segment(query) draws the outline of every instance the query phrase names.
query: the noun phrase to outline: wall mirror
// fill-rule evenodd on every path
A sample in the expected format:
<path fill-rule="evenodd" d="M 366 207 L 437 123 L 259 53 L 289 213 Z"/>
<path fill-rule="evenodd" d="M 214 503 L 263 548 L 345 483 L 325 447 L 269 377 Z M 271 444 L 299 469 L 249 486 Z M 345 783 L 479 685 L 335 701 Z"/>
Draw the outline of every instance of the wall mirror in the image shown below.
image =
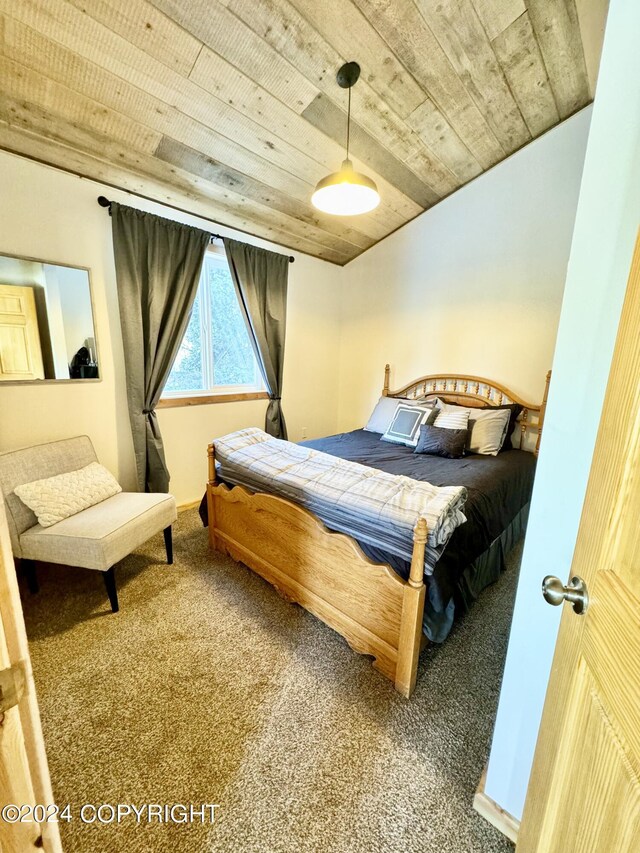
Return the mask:
<path fill-rule="evenodd" d="M 89 272 L 86 268 L 79 268 L 0 254 L 0 382 L 65 381 L 97 380 L 100 376 Z"/>

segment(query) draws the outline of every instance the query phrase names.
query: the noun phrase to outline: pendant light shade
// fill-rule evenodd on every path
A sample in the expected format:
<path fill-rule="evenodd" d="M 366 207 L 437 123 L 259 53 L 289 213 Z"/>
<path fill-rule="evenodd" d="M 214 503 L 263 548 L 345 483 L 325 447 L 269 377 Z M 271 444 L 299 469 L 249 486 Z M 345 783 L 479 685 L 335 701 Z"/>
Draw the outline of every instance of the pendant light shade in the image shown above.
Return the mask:
<path fill-rule="evenodd" d="M 311 199 L 312 203 L 317 209 L 333 215 L 348 216 L 367 213 L 379 205 L 380 199 L 375 182 L 364 174 L 355 171 L 349 156 L 351 89 L 359 77 L 360 67 L 356 62 L 350 62 L 341 67 L 337 75 L 337 81 L 340 86 L 349 90 L 346 149 L 346 157 L 339 171 L 328 175 L 319 181 Z"/>
<path fill-rule="evenodd" d="M 345 160 L 340 171 L 331 174 L 322 179 L 317 185 L 311 199 L 314 206 L 320 210 L 329 214 L 349 216 L 365 213 L 374 209 L 380 203 L 380 197 L 375 183 L 365 175 L 354 171 L 353 166 L 350 160 Z"/>

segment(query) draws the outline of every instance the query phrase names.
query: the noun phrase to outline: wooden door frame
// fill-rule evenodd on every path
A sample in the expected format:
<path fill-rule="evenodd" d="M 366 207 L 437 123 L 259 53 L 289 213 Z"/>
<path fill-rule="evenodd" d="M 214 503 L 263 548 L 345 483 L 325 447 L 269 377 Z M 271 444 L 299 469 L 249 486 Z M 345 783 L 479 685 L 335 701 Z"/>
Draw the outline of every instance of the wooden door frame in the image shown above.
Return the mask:
<path fill-rule="evenodd" d="M 24 669 L 26 687 L 18 706 L 19 717 L 24 738 L 28 766 L 36 804 L 53 805 L 54 799 L 45 750 L 44 741 L 32 670 L 27 638 L 6 517 L 3 497 L 0 492 L 0 616 L 3 624 L 10 664 L 21 663 Z M 62 853 L 58 823 L 47 822 L 40 825 L 43 848 L 47 853 Z"/>

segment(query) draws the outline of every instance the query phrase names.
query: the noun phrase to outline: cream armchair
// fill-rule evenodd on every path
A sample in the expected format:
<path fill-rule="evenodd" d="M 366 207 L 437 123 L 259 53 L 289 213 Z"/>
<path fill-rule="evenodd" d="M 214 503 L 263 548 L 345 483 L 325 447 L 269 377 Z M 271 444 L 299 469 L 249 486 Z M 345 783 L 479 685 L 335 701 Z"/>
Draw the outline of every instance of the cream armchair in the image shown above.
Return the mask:
<path fill-rule="evenodd" d="M 176 501 L 170 494 L 132 493 L 122 492 L 49 527 L 42 527 L 33 513 L 13 491 L 19 485 L 80 469 L 98 460 L 91 442 L 86 435 L 0 454 L 0 488 L 4 495 L 14 556 L 20 560 L 31 591 L 38 592 L 36 561 L 83 567 L 102 572 L 113 613 L 119 610 L 114 565 L 163 529 L 168 563 L 173 563 L 171 526 L 177 517 Z"/>

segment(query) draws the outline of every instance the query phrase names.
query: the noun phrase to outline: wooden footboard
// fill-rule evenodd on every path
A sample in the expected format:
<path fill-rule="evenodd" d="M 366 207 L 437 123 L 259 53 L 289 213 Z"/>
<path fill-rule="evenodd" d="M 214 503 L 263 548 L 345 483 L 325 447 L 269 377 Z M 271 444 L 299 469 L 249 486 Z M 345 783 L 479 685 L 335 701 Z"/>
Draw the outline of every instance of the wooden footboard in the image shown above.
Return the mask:
<path fill-rule="evenodd" d="M 414 689 L 421 643 L 425 590 L 423 579 L 424 554 L 427 536 L 427 523 L 422 517 L 416 524 L 410 579 L 404 582 L 389 566 L 369 560 L 354 540 L 346 535 L 329 531 L 312 513 L 289 501 L 263 493 L 254 493 L 240 486 L 230 488 L 216 482 L 214 444 L 209 446 L 209 481 L 207 489 L 210 546 L 247 565 L 279 590 L 284 597 L 301 605 L 343 636 L 354 650 L 373 657 L 375 667 L 392 681 L 399 692 L 408 697 Z"/>

